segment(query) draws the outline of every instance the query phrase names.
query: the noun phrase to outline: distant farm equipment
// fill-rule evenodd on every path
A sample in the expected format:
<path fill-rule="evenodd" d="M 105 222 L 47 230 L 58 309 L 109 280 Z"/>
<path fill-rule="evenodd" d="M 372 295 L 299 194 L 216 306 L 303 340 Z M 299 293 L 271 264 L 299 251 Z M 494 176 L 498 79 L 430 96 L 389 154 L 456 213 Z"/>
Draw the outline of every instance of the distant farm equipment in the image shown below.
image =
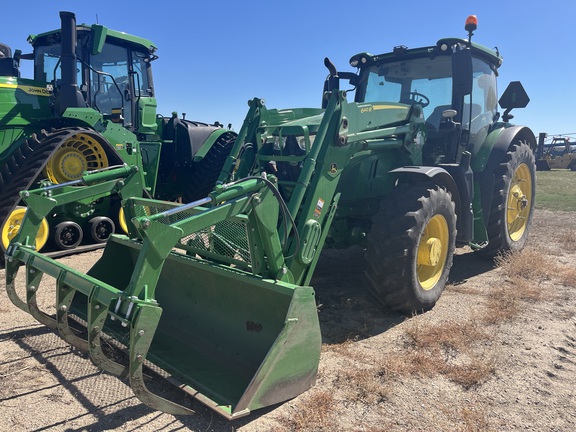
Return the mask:
<path fill-rule="evenodd" d="M 571 142 L 569 137 L 565 136 L 554 136 L 550 144 L 545 144 L 546 134 L 540 132 L 538 144 L 536 151 L 536 166 L 538 171 L 548 171 L 552 169 L 569 169 L 572 171 L 576 171 L 576 145 Z"/>

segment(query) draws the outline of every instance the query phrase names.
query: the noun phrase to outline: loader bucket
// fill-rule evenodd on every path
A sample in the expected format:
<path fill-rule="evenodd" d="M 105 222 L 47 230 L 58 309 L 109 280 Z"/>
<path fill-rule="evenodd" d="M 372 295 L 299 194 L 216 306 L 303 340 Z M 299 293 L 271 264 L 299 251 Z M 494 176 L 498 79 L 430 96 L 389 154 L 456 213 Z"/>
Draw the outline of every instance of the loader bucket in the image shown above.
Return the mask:
<path fill-rule="evenodd" d="M 311 387 L 315 380 L 320 355 L 321 339 L 313 288 L 289 283 L 287 272 L 277 271 L 282 265 L 276 226 L 278 207 L 272 194 L 262 190 L 261 179 L 256 179 L 222 193 L 222 204 L 209 209 L 200 205 L 217 199 L 209 198 L 185 205 L 142 199 L 128 199 L 126 208 L 131 220 L 131 237 L 116 235 L 110 236 L 101 258 L 85 274 L 36 251 L 32 242 L 44 216 L 50 212 L 55 202 L 68 202 L 120 187 L 126 188 L 130 179 L 120 183 L 117 177 L 133 170 L 105 173 L 113 179 L 82 188 L 65 189 L 59 186 L 40 189 L 23 194 L 28 208 L 21 230 L 7 249 L 6 286 L 9 297 L 15 305 L 34 316 L 38 321 L 58 331 L 61 337 L 74 346 L 89 353 L 93 362 L 107 372 L 128 378 L 133 391 L 141 401 L 155 409 L 174 414 L 189 414 L 193 412 L 178 401 L 165 399 L 146 388 L 143 366 L 161 369 L 160 374 L 203 403 L 230 419 L 246 415 L 253 410 L 293 398 Z M 42 311 L 35 301 L 45 275 L 55 279 L 56 315 Z M 16 288 L 16 277 L 21 263 L 25 264 L 26 278 L 25 299 L 21 299 Z M 126 348 L 129 362 L 118 361 L 103 342 Z M 75 328 L 76 317 L 86 323 L 85 339 Z M 224 253 L 228 247 L 234 256 L 225 257 L 210 249 Z M 273 268 L 266 276 L 256 270 Z M 258 200 L 250 193 L 258 191 Z"/>
<path fill-rule="evenodd" d="M 135 394 L 144 403 L 155 409 L 174 414 L 193 414 L 192 410 L 150 392 L 146 387 L 142 368 L 147 360 L 149 366 L 160 368 L 162 375 L 182 390 L 229 419 L 247 415 L 253 410 L 288 400 L 304 392 L 314 384 L 320 355 L 321 339 L 313 288 L 269 279 L 263 279 L 239 270 L 177 253 L 171 253 L 165 261 L 156 290 L 156 304 L 135 304 L 129 320 L 122 320 L 122 316 L 114 313 L 114 305 L 123 293 L 120 288 L 126 286 L 138 259 L 142 244 L 117 235 L 109 239 L 102 256 L 86 275 L 31 249 L 22 247 L 17 258 L 26 263 L 27 285 L 27 311 L 44 324 L 59 331 L 61 337 L 80 349 L 89 351 L 93 363 L 111 373 L 128 377 Z M 39 310 L 34 300 L 41 280 L 46 274 L 56 279 L 56 318 Z M 101 338 L 113 338 L 129 349 L 129 365 L 117 363 L 101 348 Z M 68 313 L 87 321 L 88 340 L 83 340 L 69 324 Z M 7 264 L 7 285 L 11 292 L 18 264 L 15 259 Z"/>
<path fill-rule="evenodd" d="M 173 253 L 165 261 L 156 292 L 156 299 L 162 310 L 146 359 L 170 375 L 184 391 L 230 419 L 249 414 L 253 410 L 287 400 L 300 394 L 312 386 L 315 380 L 320 354 L 321 338 L 313 289 L 272 280 L 265 280 L 231 268 Z M 111 237 L 101 258 L 88 273 L 89 276 L 115 287 L 126 287 L 139 254 L 140 244 L 118 237 Z M 103 332 L 119 338 L 124 338 L 114 324 L 108 320 Z M 82 316 L 86 314 L 84 302 L 76 299 L 73 311 Z M 152 403 L 148 403 L 158 410 L 171 411 Z M 134 388 L 136 394 L 146 403 L 146 396 L 140 397 L 139 390 Z"/>

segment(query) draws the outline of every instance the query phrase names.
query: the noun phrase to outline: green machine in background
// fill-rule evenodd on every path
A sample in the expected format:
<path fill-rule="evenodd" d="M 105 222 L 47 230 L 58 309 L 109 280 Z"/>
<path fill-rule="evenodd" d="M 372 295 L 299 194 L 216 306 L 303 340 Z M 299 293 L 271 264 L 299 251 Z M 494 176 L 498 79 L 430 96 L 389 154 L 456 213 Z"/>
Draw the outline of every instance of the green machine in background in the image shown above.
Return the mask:
<path fill-rule="evenodd" d="M 157 114 L 156 96 L 152 78 L 152 64 L 156 57 L 156 47 L 151 41 L 97 25 L 76 25 L 74 13 L 61 12 L 61 29 L 29 37 L 34 53 L 24 55 L 0 43 L 0 222 L 3 250 L 18 230 L 25 210 L 19 200 L 18 192 L 46 179 L 54 183 L 73 181 L 81 177 L 84 171 L 98 170 L 125 163 L 138 166 L 143 177 L 143 196 L 186 202 L 205 195 L 212 189 L 236 135 L 218 124 L 210 125 L 178 118 L 176 114 L 166 118 Z M 39 249 L 49 240 L 53 250 L 68 250 L 84 244 L 102 243 L 125 223 L 121 216 L 119 199 L 113 198 L 56 208 L 46 219 L 38 238 Z M 19 65 L 22 60 L 33 60 L 35 76 L 31 79 L 20 78 Z"/>
<path fill-rule="evenodd" d="M 423 48 L 410 49 L 401 46 L 384 55 L 358 54 L 349 61 L 358 73 L 340 72 L 326 59 L 329 75 L 324 85 L 322 108 L 268 109 L 261 99 L 254 99 L 214 190 L 203 198 L 183 205 L 136 196 L 141 180 L 136 166 L 88 174 L 75 184 L 48 185 L 20 194 L 28 209 L 22 228 L 7 249 L 7 289 L 12 301 L 74 345 L 89 351 L 93 361 L 109 373 L 128 377 L 137 397 L 156 409 L 177 414 L 191 412 L 177 401 L 168 401 L 148 390 L 141 369 L 146 362 L 162 369 L 182 390 L 231 419 L 296 396 L 314 384 L 320 355 L 321 337 L 311 280 L 322 249 L 363 245 L 366 250 L 366 273 L 372 293 L 385 306 L 408 314 L 432 308 L 443 292 L 457 246 L 468 245 L 486 257 L 522 249 L 528 238 L 534 205 L 535 183 L 534 136 L 528 128 L 510 124 L 510 109 L 524 107 L 529 101 L 519 81 L 511 83 L 500 99 L 503 115 L 497 112 L 496 75 L 502 61 L 500 54 L 470 41 L 476 22 L 472 16 L 467 23 L 468 40 L 451 38 Z M 110 195 L 121 196 L 130 234 L 111 236 L 101 257 L 85 275 L 35 250 L 33 238 L 52 208 Z M 35 300 L 43 275 L 56 279 L 56 311 L 40 311 Z M 102 338 L 123 342 L 130 360 L 120 364 L 101 349 Z M 16 277 L 20 264 L 26 264 L 26 299 L 18 297 Z M 87 338 L 81 338 L 71 327 L 75 321 L 87 322 Z M 351 91 L 339 89 L 343 81 L 350 83 Z"/>

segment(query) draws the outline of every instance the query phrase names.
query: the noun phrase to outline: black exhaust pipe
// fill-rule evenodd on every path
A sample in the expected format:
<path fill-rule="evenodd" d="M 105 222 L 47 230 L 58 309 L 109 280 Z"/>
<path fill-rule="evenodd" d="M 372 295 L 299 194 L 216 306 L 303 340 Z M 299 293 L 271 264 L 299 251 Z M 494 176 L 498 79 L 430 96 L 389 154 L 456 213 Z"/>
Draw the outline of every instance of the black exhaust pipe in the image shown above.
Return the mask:
<path fill-rule="evenodd" d="M 56 101 L 56 108 L 59 115 L 62 115 L 67 108 L 86 107 L 86 103 L 82 95 L 78 89 L 77 80 L 77 70 L 76 47 L 77 43 L 76 32 L 76 21 L 75 14 L 71 12 L 60 11 L 61 27 L 61 80 Z"/>

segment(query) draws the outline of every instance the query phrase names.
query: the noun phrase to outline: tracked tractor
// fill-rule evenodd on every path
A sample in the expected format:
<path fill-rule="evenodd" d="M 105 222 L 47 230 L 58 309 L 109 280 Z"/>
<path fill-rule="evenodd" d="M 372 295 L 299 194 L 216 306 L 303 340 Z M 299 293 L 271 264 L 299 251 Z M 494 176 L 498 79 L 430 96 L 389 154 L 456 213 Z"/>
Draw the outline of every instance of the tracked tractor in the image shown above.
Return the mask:
<path fill-rule="evenodd" d="M 365 246 L 367 285 L 378 301 L 389 308 L 408 314 L 432 309 L 445 287 L 456 247 L 467 245 L 485 257 L 522 249 L 527 240 L 533 212 L 535 188 L 534 135 L 527 127 L 511 125 L 511 109 L 525 106 L 529 100 L 520 83 L 514 81 L 500 97 L 501 115 L 497 108 L 496 77 L 503 58 L 498 53 L 470 40 L 477 23 L 472 16 L 467 23 L 468 39 L 448 38 L 422 48 L 395 47 L 392 52 L 379 55 L 360 53 L 349 62 L 358 72 L 339 72 L 328 59 L 324 60 L 329 72 L 323 88 L 321 108 L 268 109 L 259 97 L 250 101 L 248 113 L 213 192 L 186 205 L 133 196 L 140 188 L 134 166 L 85 175 L 73 191 L 59 185 L 49 185 L 20 194 L 28 208 L 23 226 L 7 249 L 7 290 L 12 301 L 74 345 L 88 351 L 92 360 L 107 372 L 127 377 L 138 398 L 158 410 L 180 414 L 192 412 L 178 400 L 170 401 L 149 390 L 143 367 L 159 367 L 180 389 L 231 419 L 296 396 L 314 384 L 320 355 L 321 337 L 314 294 L 311 284 L 321 249 Z M 102 256 L 85 275 L 35 250 L 31 242 L 52 207 L 114 193 L 122 197 L 130 235 L 111 235 Z M 55 279 L 56 310 L 40 310 L 37 299 L 43 275 Z M 103 339 L 124 345 L 129 360 L 121 362 L 103 350 Z M 16 276 L 22 262 L 26 271 L 25 293 L 18 288 Z M 78 322 L 87 323 L 84 336 L 75 329 Z"/>
<path fill-rule="evenodd" d="M 44 180 L 62 184 L 78 180 L 84 171 L 99 170 L 126 163 L 138 167 L 142 178 L 143 191 L 141 195 L 185 202 L 204 196 L 212 189 L 236 135 L 218 124 L 210 125 L 178 118 L 176 114 L 166 117 L 157 114 L 156 96 L 152 78 L 152 64 L 157 58 L 155 45 L 148 40 L 109 29 L 101 25 L 76 25 L 74 13 L 61 12 L 61 29 L 28 37 L 34 52 L 26 55 L 0 44 L 0 226 L 2 230 L 2 246 L 4 250 L 19 228 L 25 211 L 17 193 Z M 41 249 L 48 240 L 51 249 L 68 250 L 84 244 L 102 244 L 110 234 L 125 228 L 118 197 L 112 197 L 58 207 L 44 220 L 37 242 L 37 249 Z M 33 61 L 33 79 L 20 78 L 20 61 Z"/>

